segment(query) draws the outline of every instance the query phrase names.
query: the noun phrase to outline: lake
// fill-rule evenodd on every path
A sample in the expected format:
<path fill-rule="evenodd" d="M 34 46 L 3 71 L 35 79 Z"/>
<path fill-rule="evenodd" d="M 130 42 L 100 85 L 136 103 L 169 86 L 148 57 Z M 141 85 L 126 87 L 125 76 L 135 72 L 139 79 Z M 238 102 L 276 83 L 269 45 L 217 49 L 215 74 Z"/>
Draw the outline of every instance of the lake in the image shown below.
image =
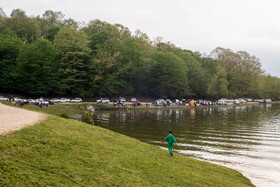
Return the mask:
<path fill-rule="evenodd" d="M 124 134 L 142 141 L 156 145 L 162 148 L 166 149 L 167 145 L 163 140 L 171 129 L 178 143 L 173 146 L 175 152 L 182 154 L 201 160 L 225 166 L 239 171 L 245 176 L 251 180 L 254 185 L 259 186 L 280 186 L 280 104 L 258 104 L 252 105 L 221 107 L 217 107 L 182 109 L 178 109 L 139 110 L 96 111 L 94 113 L 94 121 L 95 125 L 103 127 L 119 133 Z"/>

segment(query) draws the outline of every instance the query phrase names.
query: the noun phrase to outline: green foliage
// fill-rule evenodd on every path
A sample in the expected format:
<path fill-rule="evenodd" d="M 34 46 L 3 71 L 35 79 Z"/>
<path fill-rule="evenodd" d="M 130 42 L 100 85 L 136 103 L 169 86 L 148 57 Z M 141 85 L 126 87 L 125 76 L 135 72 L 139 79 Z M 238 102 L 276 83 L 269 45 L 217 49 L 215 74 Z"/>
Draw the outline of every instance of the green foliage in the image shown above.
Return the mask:
<path fill-rule="evenodd" d="M 208 92 L 210 96 L 218 98 L 225 97 L 228 95 L 228 88 L 227 75 L 225 70 L 219 66 L 218 67 L 217 72 L 214 76 L 214 77 L 208 88 Z"/>
<path fill-rule="evenodd" d="M 252 95 L 252 91 L 257 80 L 262 74 L 261 66 L 259 60 L 255 57 L 250 55 L 246 52 L 242 51 L 236 52 L 236 53 L 229 49 L 217 48 L 211 53 L 218 61 L 220 66 L 226 71 L 228 86 L 229 95 L 234 96 L 247 96 Z"/>
<path fill-rule="evenodd" d="M 62 68 L 64 72 L 61 80 L 66 93 L 78 94 L 83 96 L 89 94 L 89 81 L 92 75 L 90 70 L 91 62 L 89 55 L 90 51 L 88 47 L 88 43 L 87 36 L 82 32 L 75 29 L 76 28 L 65 27 L 60 30 L 55 37 L 54 41 L 54 45 L 59 53 L 62 63 Z"/>
<path fill-rule="evenodd" d="M 14 9 L 8 18 L 0 8 L 0 88 L 2 92 L 18 93 L 37 96 L 52 94 L 83 96 L 97 96 L 130 95 L 152 97 L 165 97 L 174 98 L 189 97 L 202 98 L 223 96 L 228 97 L 266 97 L 279 98 L 279 78 L 264 75 L 259 59 L 243 51 L 234 52 L 231 50 L 218 47 L 207 57 L 198 52 L 194 52 L 180 48 L 170 42 L 164 42 L 162 37 L 157 37 L 153 43 L 146 34 L 137 29 L 134 36 L 128 28 L 120 24 L 112 24 L 99 20 L 90 21 L 86 26 L 80 28 L 77 22 L 71 18 L 65 19 L 64 14 L 47 9 L 42 16 L 28 17 L 22 9 Z M 43 38 L 51 42 L 41 40 Z"/>
<path fill-rule="evenodd" d="M 205 71 L 201 65 L 191 53 L 185 51 L 180 53 L 180 57 L 183 59 L 186 64 L 188 68 L 188 79 L 190 90 L 190 95 L 199 97 L 200 98 L 206 95 L 207 89 L 207 81 L 205 73 Z"/>
<path fill-rule="evenodd" d="M 155 52 L 151 57 L 154 63 L 151 71 L 150 78 L 151 79 L 150 83 L 151 87 L 150 88 L 151 92 L 154 96 L 159 97 L 168 98 L 183 97 L 189 94 L 189 90 L 187 82 L 187 72 L 188 70 L 186 65 L 183 60 L 182 60 L 173 53 Z"/>
<path fill-rule="evenodd" d="M 5 30 L 0 33 L 0 90 L 8 92 L 12 92 L 15 91 L 15 80 L 13 75 L 15 71 L 17 65 L 16 63 L 16 59 L 23 44 L 23 43 L 20 38 L 17 37 L 17 35 L 8 30 Z"/>
<path fill-rule="evenodd" d="M 15 76 L 17 80 L 17 91 L 22 93 L 34 95 L 44 95 L 53 93 L 53 90 L 56 90 L 59 85 L 58 80 L 58 71 L 59 65 L 56 61 L 56 54 L 55 50 L 51 42 L 41 39 L 32 44 L 25 44 L 21 50 L 17 59 L 17 65 L 15 73 Z"/>
<path fill-rule="evenodd" d="M 46 40 L 47 38 L 48 40 L 53 42 L 54 38 L 58 32 L 59 32 L 60 28 L 56 26 L 52 26 L 54 27 L 50 27 L 47 32 L 46 36 Z"/>
<path fill-rule="evenodd" d="M 25 42 L 31 43 L 35 41 L 40 37 L 41 33 L 39 26 L 36 20 L 37 19 L 27 17 L 25 14 L 25 12 L 19 9 L 17 9 L 12 11 L 11 16 L 10 18 L 6 18 L 5 23 L 4 21 L 4 26 L 15 32 L 21 39 Z"/>

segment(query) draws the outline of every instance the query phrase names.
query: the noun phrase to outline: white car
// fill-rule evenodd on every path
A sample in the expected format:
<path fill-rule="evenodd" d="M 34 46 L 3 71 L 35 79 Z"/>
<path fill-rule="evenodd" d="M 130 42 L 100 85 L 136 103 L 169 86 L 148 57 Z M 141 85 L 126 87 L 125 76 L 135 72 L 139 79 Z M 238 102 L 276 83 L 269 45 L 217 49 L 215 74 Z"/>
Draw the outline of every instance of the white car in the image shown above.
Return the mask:
<path fill-rule="evenodd" d="M 74 98 L 76 99 L 72 99 L 71 102 L 77 103 L 82 102 L 82 99 L 80 98 Z"/>
<path fill-rule="evenodd" d="M 228 100 L 224 98 L 223 98 L 217 101 L 218 106 L 219 105 L 227 105 L 228 104 Z"/>
<path fill-rule="evenodd" d="M 247 102 L 253 102 L 253 99 L 248 98 L 247 100 L 246 98 Z"/>
<path fill-rule="evenodd" d="M 62 101 L 61 100 L 57 98 L 52 98 L 50 101 L 54 103 L 58 103 Z"/>
<path fill-rule="evenodd" d="M 239 102 L 242 103 L 246 103 L 248 102 L 244 99 L 239 99 Z"/>
<path fill-rule="evenodd" d="M 96 100 L 98 104 L 99 103 L 103 103 L 108 104 L 110 102 L 108 98 L 101 98 L 98 100 Z"/>
<path fill-rule="evenodd" d="M 134 98 L 131 98 L 131 102 L 135 102 L 136 100 L 135 96 Z"/>
<path fill-rule="evenodd" d="M 70 102 L 70 99 L 65 98 L 61 98 L 60 101 L 60 102 L 65 103 L 66 102 Z"/>
<path fill-rule="evenodd" d="M 9 99 L 3 96 L 0 96 L 0 100 L 5 101 L 9 101 Z"/>
<path fill-rule="evenodd" d="M 271 103 L 273 101 L 270 99 L 266 99 L 265 102 L 267 103 Z"/>
<path fill-rule="evenodd" d="M 49 105 L 49 102 L 44 100 L 43 98 L 39 98 L 41 99 L 36 99 L 35 102 L 35 104 L 42 105 Z"/>
<path fill-rule="evenodd" d="M 29 99 L 26 101 L 30 104 L 35 104 L 35 100 L 33 99 Z"/>
<path fill-rule="evenodd" d="M 14 102 L 19 102 L 23 101 L 23 99 L 16 97 L 13 98 Z"/>
<path fill-rule="evenodd" d="M 239 105 L 240 103 L 241 102 L 237 99 L 233 101 L 234 104 Z"/>

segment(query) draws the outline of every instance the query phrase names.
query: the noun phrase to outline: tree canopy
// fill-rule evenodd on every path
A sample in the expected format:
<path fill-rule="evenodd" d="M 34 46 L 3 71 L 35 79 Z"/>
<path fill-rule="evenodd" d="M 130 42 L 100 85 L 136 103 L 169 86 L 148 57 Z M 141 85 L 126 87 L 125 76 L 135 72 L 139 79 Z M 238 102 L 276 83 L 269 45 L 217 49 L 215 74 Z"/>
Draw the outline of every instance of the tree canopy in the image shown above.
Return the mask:
<path fill-rule="evenodd" d="M 280 79 L 266 74 L 262 71 L 259 59 L 245 51 L 239 51 L 235 52 L 230 49 L 218 47 L 211 52 L 208 56 L 178 47 L 170 42 L 164 42 L 162 36 L 153 41 L 146 34 L 139 30 L 132 32 L 126 27 L 120 24 L 112 24 L 96 19 L 85 25 L 81 25 L 76 21 L 70 18 L 66 19 L 64 13 L 46 10 L 42 16 L 28 17 L 22 9 L 14 9 L 9 17 L 0 7 L 0 92 L 23 94 L 33 96 L 52 95 L 99 96 L 128 95 L 135 96 L 144 96 L 156 98 L 170 98 L 170 99 L 191 97 L 200 98 L 238 97 L 269 98 L 279 99 L 280 93 Z"/>

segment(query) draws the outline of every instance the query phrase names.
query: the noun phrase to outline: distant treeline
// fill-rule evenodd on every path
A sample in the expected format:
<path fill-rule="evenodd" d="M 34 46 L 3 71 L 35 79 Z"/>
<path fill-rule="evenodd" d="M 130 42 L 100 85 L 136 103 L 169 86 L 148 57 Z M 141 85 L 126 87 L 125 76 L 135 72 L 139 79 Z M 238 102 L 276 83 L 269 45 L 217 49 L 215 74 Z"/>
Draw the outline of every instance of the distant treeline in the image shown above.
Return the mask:
<path fill-rule="evenodd" d="M 83 26 L 72 19 L 64 19 L 63 13 L 47 10 L 42 16 L 28 17 L 22 9 L 14 9 L 8 17 L 0 7 L 0 92 L 14 93 L 32 96 L 59 95 L 98 96 L 129 95 L 168 98 L 179 98 L 188 97 L 205 98 L 230 97 L 279 98 L 280 92 L 280 78 L 264 74 L 258 59 L 244 51 L 233 52 L 231 49 L 217 48 L 208 56 L 203 56 L 198 52 L 182 49 L 169 42 L 165 42 L 159 37 L 153 41 L 144 33 L 138 30 L 133 34 L 128 28 L 118 24 L 111 24 L 98 20 L 94 20 Z"/>

